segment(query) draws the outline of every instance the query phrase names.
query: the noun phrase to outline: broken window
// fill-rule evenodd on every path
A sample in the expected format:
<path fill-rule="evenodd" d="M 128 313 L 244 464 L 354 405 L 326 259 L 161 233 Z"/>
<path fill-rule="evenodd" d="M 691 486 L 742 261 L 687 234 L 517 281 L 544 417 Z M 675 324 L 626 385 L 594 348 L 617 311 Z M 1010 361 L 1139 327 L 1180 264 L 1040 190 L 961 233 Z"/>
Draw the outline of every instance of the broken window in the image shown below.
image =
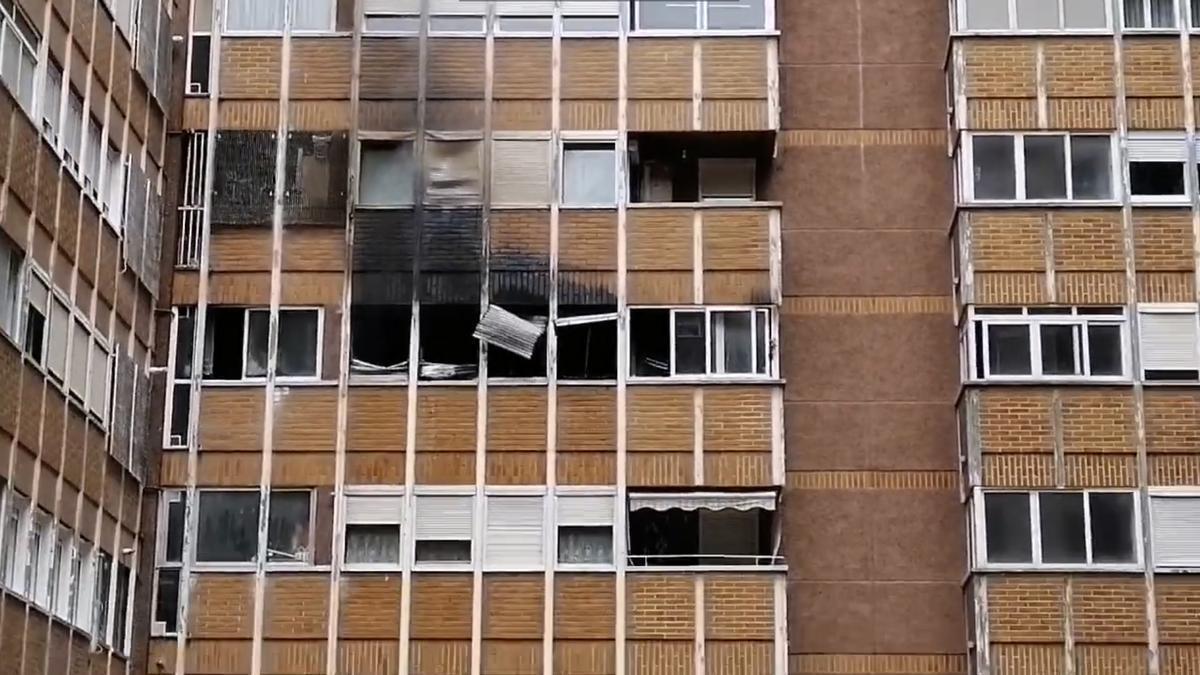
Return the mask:
<path fill-rule="evenodd" d="M 573 206 L 602 206 L 616 204 L 616 158 L 615 143 L 608 141 L 595 142 L 568 141 L 563 143 L 562 160 L 562 204 Z"/>
<path fill-rule="evenodd" d="M 478 305 L 421 305 L 419 321 L 420 379 L 436 380 L 471 379 L 477 376 L 479 347 L 474 332 L 480 315 Z"/>
<path fill-rule="evenodd" d="M 283 223 L 287 225 L 297 224 L 312 225 L 344 225 L 346 216 L 346 188 L 349 160 L 348 136 L 346 132 L 330 132 L 320 133 L 289 131 L 287 139 L 284 187 Z"/>
<path fill-rule="evenodd" d="M 261 378 L 267 375 L 268 360 L 270 311 L 265 308 L 249 308 L 209 307 L 206 322 L 205 350 L 203 375 L 205 379 L 230 380 Z M 316 377 L 318 373 L 321 325 L 320 310 L 280 308 L 279 313 L 279 328 L 276 373 L 277 377 Z"/>
<path fill-rule="evenodd" d="M 267 562 L 298 563 L 311 563 L 313 559 L 313 543 L 311 538 L 312 496 L 311 491 L 272 491 L 269 500 L 267 558 Z"/>
<path fill-rule="evenodd" d="M 357 374 L 383 375 L 406 373 L 408 369 L 411 315 L 411 305 L 381 305 L 353 304 L 351 310 L 351 371 Z"/>
<path fill-rule="evenodd" d="M 548 306 L 511 306 L 507 308 L 491 304 L 484 314 L 474 332 L 474 336 L 488 345 L 488 376 L 517 378 L 544 377 L 546 373 L 546 345 L 544 336 L 547 320 Z"/>
<path fill-rule="evenodd" d="M 482 177 L 481 173 L 482 145 L 481 140 L 429 139 L 425 146 L 425 201 L 430 204 L 479 204 L 482 197 Z"/>
<path fill-rule="evenodd" d="M 629 143 L 629 187 L 630 201 L 635 203 L 698 202 L 733 202 L 752 201 L 757 198 L 759 183 L 765 179 L 761 173 L 769 167 L 773 146 L 768 137 L 759 134 L 731 133 L 631 133 Z"/>
<path fill-rule="evenodd" d="M 615 306 L 600 306 L 560 305 L 558 319 L 556 323 L 557 339 L 557 377 L 561 380 L 576 380 L 615 379 L 617 375 L 617 315 Z"/>
<path fill-rule="evenodd" d="M 363 141 L 360 147 L 361 152 L 358 188 L 358 206 L 404 206 L 413 204 L 414 174 L 416 169 L 413 153 L 413 143 L 409 141 Z"/>
<path fill-rule="evenodd" d="M 638 566 L 769 565 L 778 561 L 774 519 L 776 500 L 775 493 L 640 493 L 629 496 L 629 563 Z"/>
<path fill-rule="evenodd" d="M 437 566 L 466 567 L 471 563 L 474 510 L 474 497 L 470 495 L 417 495 L 415 503 L 415 565 Z"/>
<path fill-rule="evenodd" d="M 767 308 L 697 308 L 693 309 L 639 309 L 631 311 L 631 373 L 635 376 L 766 376 L 772 372 L 770 315 Z"/>
<path fill-rule="evenodd" d="M 1186 174 L 1188 150 L 1186 140 L 1182 135 L 1162 134 L 1135 134 L 1130 137 L 1127 144 L 1130 179 L 1130 193 L 1133 200 L 1140 203 L 1177 202 L 1186 200 L 1188 195 Z"/>
<path fill-rule="evenodd" d="M 992 565 L 1079 566 L 1114 564 L 1133 564 L 1137 562 L 1134 496 L 1129 492 L 1082 491 L 1078 492 L 990 492 L 982 494 L 984 510 L 984 531 L 978 539 L 983 545 L 979 562 Z"/>
<path fill-rule="evenodd" d="M 345 514 L 344 561 L 347 566 L 363 566 L 378 565 L 394 567 L 400 565 L 401 538 L 404 507 L 404 495 L 393 493 L 364 492 L 360 494 L 346 494 L 345 499 Z"/>

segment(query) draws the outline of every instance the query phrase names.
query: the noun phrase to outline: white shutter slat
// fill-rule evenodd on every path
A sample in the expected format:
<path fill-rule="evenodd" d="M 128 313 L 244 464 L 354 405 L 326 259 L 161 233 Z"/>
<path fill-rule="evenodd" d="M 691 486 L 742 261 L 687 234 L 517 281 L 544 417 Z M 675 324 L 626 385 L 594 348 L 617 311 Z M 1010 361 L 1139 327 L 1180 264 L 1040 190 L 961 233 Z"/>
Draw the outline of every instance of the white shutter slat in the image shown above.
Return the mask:
<path fill-rule="evenodd" d="M 549 16 L 554 14 L 554 0 L 507 0 L 497 4 L 497 13 L 501 16 Z"/>
<path fill-rule="evenodd" d="M 558 515 L 557 520 L 559 526 L 603 526 L 612 525 L 614 520 L 614 496 L 602 496 L 562 495 L 557 498 Z"/>
<path fill-rule="evenodd" d="M 1187 567 L 1200 566 L 1200 497 L 1152 497 L 1152 505 L 1154 556 L 1157 565 L 1167 567 Z"/>
<path fill-rule="evenodd" d="M 456 541 L 472 539 L 473 506 L 473 496 L 450 496 L 418 495 L 416 499 L 416 514 L 415 535 L 418 540 L 452 540 Z"/>
<path fill-rule="evenodd" d="M 1186 140 L 1182 137 L 1152 136 L 1154 137 L 1129 138 L 1127 145 L 1129 161 L 1154 162 L 1187 162 L 1187 147 Z"/>
<path fill-rule="evenodd" d="M 1195 313 L 1162 313 L 1142 312 L 1140 316 L 1142 365 L 1144 370 L 1194 370 L 1199 367 L 1197 353 L 1197 329 Z"/>
<path fill-rule="evenodd" d="M 404 495 L 347 495 L 346 500 L 346 523 L 351 524 L 373 525 L 377 524 L 388 525 L 401 523 L 404 509 Z"/>
<path fill-rule="evenodd" d="M 488 567 L 522 567 L 539 566 L 544 562 L 543 497 L 516 497 L 488 497 L 484 561 Z"/>
<path fill-rule="evenodd" d="M 430 0 L 429 9 L 429 14 L 452 14 L 483 15 L 487 13 L 487 3 L 483 0 Z"/>
<path fill-rule="evenodd" d="M 550 202 L 550 144 L 548 140 L 496 140 L 493 145 L 493 182 L 492 201 L 497 204 L 544 204 Z"/>
<path fill-rule="evenodd" d="M 565 0 L 561 5 L 561 13 L 565 16 L 619 16 L 619 3 L 615 0 Z"/>
<path fill-rule="evenodd" d="M 363 10 L 365 14 L 420 14 L 420 0 L 364 0 L 364 8 Z"/>

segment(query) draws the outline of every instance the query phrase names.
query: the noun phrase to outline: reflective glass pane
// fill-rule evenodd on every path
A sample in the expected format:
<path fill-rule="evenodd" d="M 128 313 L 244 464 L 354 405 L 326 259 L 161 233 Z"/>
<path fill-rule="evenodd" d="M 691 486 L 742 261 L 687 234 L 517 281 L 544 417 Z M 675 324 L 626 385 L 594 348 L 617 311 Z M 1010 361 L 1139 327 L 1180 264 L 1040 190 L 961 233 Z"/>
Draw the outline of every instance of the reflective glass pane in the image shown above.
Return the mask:
<path fill-rule="evenodd" d="M 675 328 L 675 372 L 679 374 L 702 374 L 706 373 L 705 364 L 705 316 L 703 312 L 679 312 L 674 314 Z"/>
<path fill-rule="evenodd" d="M 1026 199 L 1059 199 L 1067 197 L 1065 158 L 1065 138 L 1061 136 L 1025 136 L 1024 142 L 1025 177 Z"/>
<path fill-rule="evenodd" d="M 1012 199 L 1016 198 L 1015 161 L 1013 151 L 1014 138 L 1010 136 L 977 136 L 972 139 L 974 198 L 979 199 Z"/>
<path fill-rule="evenodd" d="M 1129 493 L 1091 493 L 1089 497 L 1090 507 L 1090 525 L 1092 541 L 1092 563 L 1136 563 L 1133 495 Z"/>
<path fill-rule="evenodd" d="M 1087 329 L 1088 341 L 1088 355 L 1090 374 L 1097 376 L 1119 376 L 1123 374 L 1121 327 L 1117 325 L 1089 325 Z"/>
<path fill-rule="evenodd" d="M 1028 325 L 986 325 L 990 374 L 995 375 L 1027 375 L 1032 373 L 1029 329 Z"/>
<path fill-rule="evenodd" d="M 1110 158 L 1110 139 L 1106 136 L 1072 136 L 1071 141 L 1072 185 L 1074 199 L 1109 199 L 1112 195 L 1112 170 Z"/>
<path fill-rule="evenodd" d="M 987 561 L 991 563 L 1025 563 L 1032 562 L 1032 543 L 1029 496 L 1025 493 L 991 493 L 984 495 L 986 529 Z"/>
<path fill-rule="evenodd" d="M 1082 564 L 1087 562 L 1084 523 L 1083 493 L 1040 493 L 1039 498 L 1042 562 L 1049 564 Z"/>
<path fill-rule="evenodd" d="M 1079 329 L 1076 325 L 1041 325 L 1040 330 L 1040 340 L 1042 367 L 1043 375 L 1074 375 L 1079 374 L 1077 366 L 1076 351 L 1076 339 Z"/>

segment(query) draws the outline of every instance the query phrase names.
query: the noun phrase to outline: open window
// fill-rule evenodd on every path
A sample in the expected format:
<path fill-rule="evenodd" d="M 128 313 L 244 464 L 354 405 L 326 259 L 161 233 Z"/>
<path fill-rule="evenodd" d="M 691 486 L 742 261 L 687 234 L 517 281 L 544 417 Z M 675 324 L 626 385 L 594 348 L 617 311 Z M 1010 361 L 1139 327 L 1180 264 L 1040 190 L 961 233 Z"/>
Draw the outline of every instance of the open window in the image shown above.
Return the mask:
<path fill-rule="evenodd" d="M 775 518 L 777 497 L 774 492 L 752 493 L 684 493 L 648 492 L 630 494 L 628 534 L 629 565 L 634 566 L 663 567 L 694 566 L 761 566 L 779 564 Z"/>
<path fill-rule="evenodd" d="M 412 310 L 411 305 L 354 304 L 351 308 L 351 372 L 361 375 L 402 375 L 408 372 L 408 366 Z"/>
<path fill-rule="evenodd" d="M 28 279 L 28 295 L 26 304 L 23 343 L 25 355 L 39 365 L 44 365 L 46 361 L 46 339 L 47 321 L 50 299 L 49 287 L 39 276 L 30 272 Z M 64 371 L 60 369 L 60 376 Z"/>
<path fill-rule="evenodd" d="M 269 341 L 270 309 L 264 308 L 222 307 L 209 307 L 206 323 L 204 367 L 203 374 L 205 379 L 218 380 L 264 379 L 267 374 Z M 319 374 L 321 334 L 321 309 L 280 308 L 279 313 L 278 348 L 276 358 L 276 376 L 280 378 L 313 378 Z"/>
<path fill-rule="evenodd" d="M 1183 135 L 1167 134 L 1137 134 L 1130 137 L 1127 143 L 1131 198 L 1136 203 L 1185 203 L 1188 199 L 1187 143 Z"/>
<path fill-rule="evenodd" d="M 474 512 L 474 495 L 465 495 L 424 494 L 415 496 L 415 536 L 414 565 L 418 568 L 469 568 L 472 560 L 472 551 Z"/>
<path fill-rule="evenodd" d="M 1161 381 L 1194 381 L 1200 378 L 1200 333 L 1198 329 L 1196 308 L 1195 304 L 1141 304 L 1138 309 L 1140 333 L 1139 344 L 1143 379 L 1148 382 Z"/>
<path fill-rule="evenodd" d="M 545 332 L 549 310 L 548 306 L 507 306 L 491 305 L 484 313 L 474 332 L 474 336 L 486 344 L 488 349 L 488 376 L 494 378 L 537 378 L 546 376 L 546 347 Z"/>
<path fill-rule="evenodd" d="M 183 558 L 183 542 L 185 526 L 186 494 L 178 490 L 165 490 L 160 494 L 158 526 L 156 541 L 156 571 L 151 632 L 154 636 L 173 635 L 177 632 L 178 618 L 179 585 Z"/>
<path fill-rule="evenodd" d="M 173 332 L 174 330 L 173 353 L 174 363 L 169 394 L 170 420 L 165 441 L 165 447 L 186 447 L 191 418 L 190 404 L 193 350 L 195 327 L 195 306 L 179 306 L 174 309 Z"/>
<path fill-rule="evenodd" d="M 656 133 L 630 133 L 629 148 L 630 167 L 628 192 L 632 203 L 704 202 L 713 203 L 755 202 L 771 165 L 773 145 L 769 137 L 761 134 L 737 133 L 654 132 Z"/>
<path fill-rule="evenodd" d="M 699 307 L 683 309 L 636 309 L 631 311 L 631 375 L 638 377 L 702 376 L 711 377 L 766 377 L 773 371 L 770 310 L 766 308 L 714 308 Z"/>
<path fill-rule="evenodd" d="M 562 569 L 599 567 L 604 568 L 611 567 L 614 561 L 613 547 L 614 497 L 611 493 L 602 495 L 561 493 L 556 496 L 557 554 L 558 567 Z"/>
<path fill-rule="evenodd" d="M 420 380 L 467 380 L 475 378 L 478 372 L 479 343 L 473 335 L 480 316 L 478 305 L 424 305 L 420 307 L 419 325 L 420 335 Z"/>
<path fill-rule="evenodd" d="M 1056 567 L 1129 566 L 1140 563 L 1134 493 L 1127 491 L 1079 491 L 997 492 L 977 492 L 977 525 L 981 530 L 975 538 L 978 566 Z"/>
<path fill-rule="evenodd" d="M 349 569 L 395 568 L 401 566 L 402 527 L 405 501 L 402 493 L 364 488 L 348 490 L 345 499 L 344 565 Z"/>
<path fill-rule="evenodd" d="M 617 378 L 617 306 L 559 305 L 559 317 L 556 322 L 557 340 L 557 379 L 562 380 L 609 380 Z"/>

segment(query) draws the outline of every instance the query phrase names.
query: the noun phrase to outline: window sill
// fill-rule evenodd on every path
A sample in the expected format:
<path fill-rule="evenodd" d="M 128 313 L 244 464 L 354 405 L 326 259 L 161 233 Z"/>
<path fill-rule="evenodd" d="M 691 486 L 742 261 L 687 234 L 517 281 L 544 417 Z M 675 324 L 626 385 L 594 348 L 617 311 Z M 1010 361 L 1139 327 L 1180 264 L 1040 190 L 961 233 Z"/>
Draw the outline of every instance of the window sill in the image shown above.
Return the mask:
<path fill-rule="evenodd" d="M 358 373 L 350 372 L 348 380 L 349 386 L 407 386 L 409 379 L 406 374 L 387 374 L 373 375 L 362 373 Z"/>
<path fill-rule="evenodd" d="M 429 563 L 419 564 L 415 564 L 411 567 L 413 572 L 448 573 L 472 573 L 474 569 L 473 563 L 467 562 L 462 563 L 455 563 L 435 564 Z"/>
<path fill-rule="evenodd" d="M 1108 200 L 974 200 L 964 201 L 957 204 L 958 208 L 968 209 L 973 208 L 1096 208 L 1121 207 L 1122 203 L 1118 200 L 1106 199 Z"/>
<path fill-rule="evenodd" d="M 1071 385 L 1096 386 L 1131 386 L 1134 382 L 1132 378 L 1119 377 L 1042 377 L 997 377 L 981 379 L 975 378 L 970 379 L 966 383 L 970 385 Z"/>
<path fill-rule="evenodd" d="M 952 30 L 950 38 L 988 37 L 1039 36 L 1069 35 L 1074 36 L 1110 36 L 1114 33 L 1112 27 L 1102 28 L 1070 29 L 1069 28 L 1057 29 L 966 29 Z"/>
<path fill-rule="evenodd" d="M 1188 574 L 1200 574 L 1200 563 L 1192 566 L 1156 566 L 1154 570 L 1156 574 L 1177 574 L 1181 575 Z"/>
<path fill-rule="evenodd" d="M 241 38 L 246 37 L 274 37 L 283 38 L 283 29 L 259 29 L 249 30 L 225 29 L 221 31 L 221 37 Z M 354 33 L 346 31 L 339 31 L 335 29 L 293 29 L 289 32 L 290 36 L 335 38 L 342 37 L 351 37 Z"/>
<path fill-rule="evenodd" d="M 745 37 L 749 38 L 758 37 L 779 37 L 780 31 L 773 29 L 762 28 L 748 29 L 640 29 L 632 28 L 628 34 L 630 38 L 692 37 Z"/>
<path fill-rule="evenodd" d="M 990 564 L 974 567 L 972 572 L 981 573 L 1034 572 L 1049 573 L 1140 573 L 1144 572 L 1144 566 L 1140 564 L 1095 564 L 1091 565 L 1081 564 L 1049 565 L 1019 564 L 1005 564 L 999 565 Z"/>
<path fill-rule="evenodd" d="M 206 387 L 266 387 L 267 379 L 261 378 L 237 380 L 202 379 L 201 386 Z M 317 377 L 304 377 L 300 378 L 284 377 L 276 377 L 275 382 L 276 386 L 337 386 L 337 381 L 327 381 Z"/>
<path fill-rule="evenodd" d="M 676 566 L 626 565 L 626 573 L 646 572 L 650 573 L 671 572 L 713 572 L 770 573 L 785 573 L 789 570 L 786 564 L 778 564 L 774 565 L 692 565 L 688 566 L 682 565 Z"/>
<path fill-rule="evenodd" d="M 615 565 L 611 563 L 602 564 L 568 563 L 558 562 L 553 569 L 557 572 L 568 573 L 611 573 L 615 572 Z"/>
<path fill-rule="evenodd" d="M 345 573 L 377 573 L 381 572 L 390 573 L 402 573 L 403 569 L 402 565 L 398 563 L 392 564 L 383 564 L 381 563 L 367 564 L 358 563 L 348 564 L 343 563 L 341 571 Z"/>
<path fill-rule="evenodd" d="M 1190 199 L 1185 195 L 1175 195 L 1177 196 L 1153 197 L 1147 197 L 1131 196 L 1131 205 L 1134 207 L 1161 207 L 1190 208 L 1191 204 Z"/>

